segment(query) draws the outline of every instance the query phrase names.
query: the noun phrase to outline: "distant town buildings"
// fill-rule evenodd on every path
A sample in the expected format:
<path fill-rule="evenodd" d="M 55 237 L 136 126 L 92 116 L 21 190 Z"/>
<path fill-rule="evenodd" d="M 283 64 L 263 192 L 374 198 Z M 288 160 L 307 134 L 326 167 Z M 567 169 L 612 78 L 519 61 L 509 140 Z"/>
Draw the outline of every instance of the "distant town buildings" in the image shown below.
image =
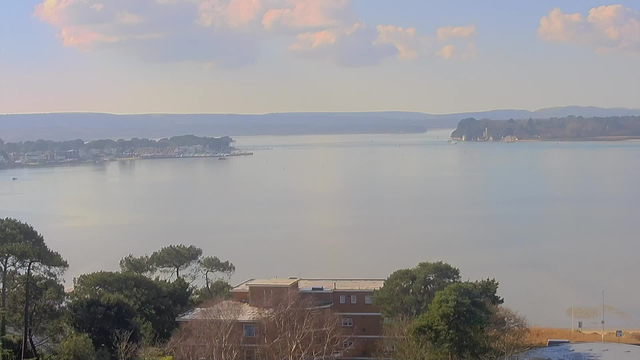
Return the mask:
<path fill-rule="evenodd" d="M 121 159 L 133 159 L 197 157 L 217 157 L 225 160 L 227 156 L 252 155 L 252 153 L 239 151 L 233 147 L 234 140 L 228 136 L 218 137 L 200 137 L 193 135 L 180 135 L 156 140 L 144 138 L 120 139 L 116 140 L 110 139 L 93 140 L 86 142 L 80 139 L 74 140 L 57 141 L 45 140 L 13 142 L 5 142 L 0 139 L 0 167 L 10 167 L 52 165 L 78 163 L 98 163 Z"/>
<path fill-rule="evenodd" d="M 489 142 L 494 142 L 494 136 L 492 136 L 488 126 L 484 128 L 481 137 L 480 135 L 468 138 L 466 134 L 459 137 L 452 136 L 452 140 L 461 141 Z M 496 141 L 513 142 L 518 141 L 517 136 L 513 135 L 507 135 L 497 134 L 495 139 Z"/>
<path fill-rule="evenodd" d="M 137 149 L 133 154 L 138 157 L 194 157 L 200 154 L 207 154 L 203 146 L 199 145 L 193 146 L 173 147 L 161 148 L 150 147 Z"/>
<path fill-rule="evenodd" d="M 234 151 L 233 147 L 222 151 L 211 151 L 200 144 L 193 146 L 165 147 L 149 147 L 127 150 L 121 150 L 113 148 L 103 149 L 87 149 L 60 151 L 31 151 L 23 153 L 9 153 L 4 156 L 0 155 L 0 166 L 6 167 L 19 166 L 60 165 L 78 163 L 95 163 L 112 161 L 122 158 L 140 158 L 144 159 L 157 158 L 211 157 L 234 155 L 248 155 L 252 153 Z"/>

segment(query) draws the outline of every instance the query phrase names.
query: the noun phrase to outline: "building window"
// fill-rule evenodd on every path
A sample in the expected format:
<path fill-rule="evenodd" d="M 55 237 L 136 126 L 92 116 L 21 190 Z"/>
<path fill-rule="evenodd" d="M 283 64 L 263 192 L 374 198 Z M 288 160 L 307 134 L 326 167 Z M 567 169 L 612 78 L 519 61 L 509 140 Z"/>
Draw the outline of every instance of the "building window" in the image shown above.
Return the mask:
<path fill-rule="evenodd" d="M 256 337 L 256 326 L 254 325 L 250 325 L 246 324 L 244 325 L 243 326 L 244 332 L 244 336 L 247 337 Z"/>
<path fill-rule="evenodd" d="M 340 298 L 340 303 L 342 304 L 346 304 L 346 297 L 345 295 L 341 295 Z"/>
<path fill-rule="evenodd" d="M 244 360 L 256 360 L 257 358 L 255 349 L 245 349 L 244 352 Z"/>
<path fill-rule="evenodd" d="M 356 304 L 357 302 L 357 296 L 355 295 L 351 295 L 351 304 Z"/>
<path fill-rule="evenodd" d="M 370 305 L 373 303 L 373 297 L 369 295 L 366 295 L 364 299 L 365 299 L 365 304 Z"/>
<path fill-rule="evenodd" d="M 344 327 L 352 327 L 353 325 L 353 319 L 351 318 L 342 318 L 341 322 L 341 326 Z"/>
<path fill-rule="evenodd" d="M 344 341 L 342 345 L 343 348 L 346 349 L 352 348 L 354 346 L 354 342 L 352 341 Z"/>

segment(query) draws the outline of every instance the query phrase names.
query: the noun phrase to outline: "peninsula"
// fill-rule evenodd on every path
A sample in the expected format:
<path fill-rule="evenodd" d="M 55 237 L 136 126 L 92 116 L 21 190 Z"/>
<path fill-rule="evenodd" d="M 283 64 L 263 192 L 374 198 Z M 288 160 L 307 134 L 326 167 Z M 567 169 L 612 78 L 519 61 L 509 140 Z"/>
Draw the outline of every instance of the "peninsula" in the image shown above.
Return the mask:
<path fill-rule="evenodd" d="M 529 140 L 600 141 L 636 139 L 640 138 L 640 116 L 589 117 L 573 116 L 559 118 L 516 120 L 512 119 L 506 120 L 477 120 L 473 118 L 467 118 L 460 121 L 457 127 L 451 134 L 451 138 L 467 141 L 504 141 Z"/>
<path fill-rule="evenodd" d="M 82 140 L 58 141 L 43 140 L 6 143 L 0 139 L 0 169 L 14 167 L 63 165 L 106 162 L 124 158 L 148 159 L 163 158 L 214 157 L 250 154 L 237 151 L 233 146 L 234 140 L 229 137 L 200 137 L 192 135 L 184 135 L 156 140 L 144 138 L 120 139 L 116 140 L 106 139 L 86 142 Z"/>

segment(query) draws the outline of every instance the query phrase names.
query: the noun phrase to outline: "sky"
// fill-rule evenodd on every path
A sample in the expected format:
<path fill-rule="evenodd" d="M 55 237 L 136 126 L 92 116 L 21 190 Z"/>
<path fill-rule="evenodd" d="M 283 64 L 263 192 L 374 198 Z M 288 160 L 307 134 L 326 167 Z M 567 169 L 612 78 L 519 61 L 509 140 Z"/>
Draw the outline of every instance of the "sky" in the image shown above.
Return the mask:
<path fill-rule="evenodd" d="M 7 0 L 0 2 L 0 113 L 83 111 L 119 113 L 257 113 L 313 111 L 380 111 L 395 110 L 445 113 L 509 108 L 533 110 L 546 107 L 571 105 L 640 108 L 640 1 L 547 0 L 525 1 L 501 0 L 64 0 Z"/>

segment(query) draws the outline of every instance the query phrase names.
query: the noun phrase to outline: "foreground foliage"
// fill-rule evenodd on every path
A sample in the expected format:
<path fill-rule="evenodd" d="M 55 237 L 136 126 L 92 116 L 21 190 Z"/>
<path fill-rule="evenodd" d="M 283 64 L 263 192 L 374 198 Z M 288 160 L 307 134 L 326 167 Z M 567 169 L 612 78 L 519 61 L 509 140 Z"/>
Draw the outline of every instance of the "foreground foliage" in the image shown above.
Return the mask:
<path fill-rule="evenodd" d="M 389 276 L 384 285 L 374 296 L 374 302 L 382 311 L 384 316 L 388 318 L 401 317 L 411 317 L 425 312 L 437 292 L 444 289 L 447 285 L 460 281 L 460 274 L 459 269 L 455 268 L 448 264 L 441 262 L 429 263 L 431 262 L 425 262 L 418 264 L 415 268 L 397 270 Z"/>
<path fill-rule="evenodd" d="M 61 341 L 58 350 L 58 356 L 60 360 L 95 360 L 96 355 L 92 341 L 87 334 L 81 334 L 71 333 Z"/>
<path fill-rule="evenodd" d="M 499 283 L 493 279 L 471 282 L 460 282 L 459 270 L 442 262 L 436 263 L 421 263 L 416 268 L 399 270 L 393 273 L 374 297 L 374 303 L 379 306 L 385 317 L 384 330 L 386 341 L 379 350 L 379 356 L 385 358 L 434 360 L 447 359 L 497 359 L 517 353 L 525 348 L 525 341 L 528 328 L 525 319 L 514 312 L 502 306 L 503 300 L 497 293 Z"/>
<path fill-rule="evenodd" d="M 68 266 L 67 262 L 56 252 L 50 249 L 46 244 L 43 237 L 31 226 L 16 219 L 0 219 L 0 261 L 2 265 L 2 280 L 0 334 L 4 343 L 8 324 L 17 329 L 22 329 L 22 339 L 19 356 L 23 358 L 39 356 L 37 345 L 34 339 L 36 335 L 35 331 L 42 331 L 47 325 L 47 310 L 55 311 L 60 299 L 56 299 L 56 293 L 60 296 L 59 278 Z M 13 310 L 9 316 L 9 308 Z M 2 349 L 7 347 L 2 343 Z M 8 290 L 12 290 L 9 297 Z"/>
<path fill-rule="evenodd" d="M 199 303 L 215 296 L 229 297 L 230 286 L 227 281 L 236 268 L 229 262 L 220 260 L 216 257 L 202 257 L 202 250 L 192 246 L 178 245 L 166 247 L 149 256 L 127 256 L 120 261 L 121 272 L 98 272 L 82 275 L 75 279 L 73 291 L 65 293 L 61 277 L 68 266 L 64 259 L 46 245 L 42 236 L 29 225 L 13 219 L 0 219 L 0 283 L 1 287 L 0 322 L 0 359 L 38 358 L 116 360 L 148 360 L 162 358 L 166 353 L 164 345 L 177 327 L 176 318 Z M 165 268 L 171 277 L 165 278 L 158 276 Z M 193 282 L 201 277 L 204 284 L 198 288 Z"/>
<path fill-rule="evenodd" d="M 133 312 L 133 317 L 141 324 L 149 324 L 153 331 L 153 335 L 162 340 L 168 339 L 171 333 L 176 326 L 175 318 L 192 306 L 191 299 L 192 288 L 182 279 L 171 282 L 165 280 L 153 279 L 133 273 L 111 272 L 97 272 L 89 274 L 82 275 L 74 281 L 74 290 L 70 295 L 71 305 L 77 302 L 83 303 L 88 299 L 93 299 L 99 302 L 105 299 L 114 300 L 107 297 L 117 296 L 118 301 L 126 303 Z"/>
<path fill-rule="evenodd" d="M 48 357 L 64 360 L 153 360 L 172 354 L 178 359 L 236 360 L 245 356 L 243 328 L 236 325 L 243 314 L 242 304 L 228 301 L 231 288 L 228 281 L 236 266 L 213 256 L 203 256 L 202 250 L 194 246 L 174 245 L 165 247 L 149 255 L 135 256 L 131 254 L 120 260 L 120 272 L 103 271 L 82 275 L 75 279 L 73 291 L 66 295 L 61 277 L 68 265 L 62 257 L 46 245 L 42 236 L 31 226 L 12 219 L 0 219 L 1 330 L 0 353 L 2 360 L 34 357 L 41 359 Z M 411 269 L 401 269 L 391 274 L 381 289 L 374 294 L 374 305 L 378 306 L 384 317 L 385 340 L 378 352 L 380 357 L 412 360 L 471 359 L 487 360 L 505 358 L 522 351 L 539 334 L 530 332 L 525 319 L 502 305 L 504 301 L 498 294 L 499 283 L 493 279 L 462 282 L 457 268 L 442 262 L 424 262 Z M 340 324 L 337 317 L 328 310 L 319 308 L 309 299 L 302 300 L 297 292 L 284 295 L 267 311 L 256 314 L 256 340 L 260 347 L 260 354 L 268 358 L 299 360 L 349 355 L 343 344 L 351 337 Z M 193 321 L 179 328 L 175 318 L 206 301 L 209 321 Z M 201 287 L 193 285 L 199 279 Z"/>

